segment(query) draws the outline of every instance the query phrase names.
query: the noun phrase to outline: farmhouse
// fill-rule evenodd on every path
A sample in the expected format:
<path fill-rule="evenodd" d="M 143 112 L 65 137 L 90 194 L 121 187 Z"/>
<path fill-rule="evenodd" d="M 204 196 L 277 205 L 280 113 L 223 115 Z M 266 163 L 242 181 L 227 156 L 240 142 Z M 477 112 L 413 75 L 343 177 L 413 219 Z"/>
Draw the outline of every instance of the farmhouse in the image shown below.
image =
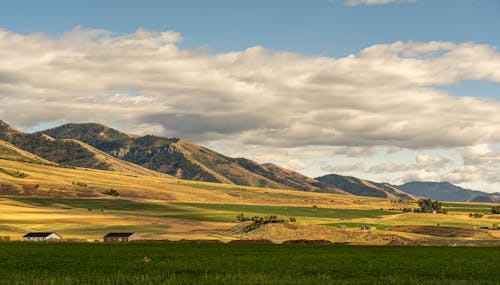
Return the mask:
<path fill-rule="evenodd" d="M 56 233 L 52 232 L 31 232 L 23 236 L 23 240 L 26 241 L 58 241 L 62 240 L 62 237 Z"/>
<path fill-rule="evenodd" d="M 126 242 L 130 241 L 143 240 L 142 236 L 135 232 L 114 232 L 110 233 L 109 233 L 104 236 L 104 242 Z"/>

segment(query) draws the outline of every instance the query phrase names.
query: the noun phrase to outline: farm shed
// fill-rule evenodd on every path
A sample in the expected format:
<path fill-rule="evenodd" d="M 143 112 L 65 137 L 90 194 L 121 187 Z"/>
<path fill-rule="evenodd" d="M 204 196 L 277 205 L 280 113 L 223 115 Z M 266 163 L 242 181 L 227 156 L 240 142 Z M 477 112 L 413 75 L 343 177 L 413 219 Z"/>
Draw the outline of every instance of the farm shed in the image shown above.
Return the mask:
<path fill-rule="evenodd" d="M 23 236 L 23 240 L 26 241 L 58 241 L 62 240 L 62 237 L 56 233 L 52 232 L 31 232 Z"/>
<path fill-rule="evenodd" d="M 143 240 L 142 236 L 135 232 L 114 232 L 106 234 L 103 238 L 104 242 L 126 242 L 130 241 Z"/>

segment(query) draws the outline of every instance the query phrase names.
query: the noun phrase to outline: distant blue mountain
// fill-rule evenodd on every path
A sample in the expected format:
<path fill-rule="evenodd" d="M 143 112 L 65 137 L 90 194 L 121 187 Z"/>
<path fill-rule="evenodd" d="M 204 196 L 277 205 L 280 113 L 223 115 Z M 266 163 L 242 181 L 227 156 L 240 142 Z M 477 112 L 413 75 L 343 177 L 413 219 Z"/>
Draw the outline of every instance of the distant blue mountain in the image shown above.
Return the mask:
<path fill-rule="evenodd" d="M 467 189 L 454 185 L 448 182 L 410 182 L 396 187 L 405 192 L 413 195 L 441 201 L 460 202 L 485 202 L 500 203 L 500 193 L 488 193 L 480 191 Z"/>

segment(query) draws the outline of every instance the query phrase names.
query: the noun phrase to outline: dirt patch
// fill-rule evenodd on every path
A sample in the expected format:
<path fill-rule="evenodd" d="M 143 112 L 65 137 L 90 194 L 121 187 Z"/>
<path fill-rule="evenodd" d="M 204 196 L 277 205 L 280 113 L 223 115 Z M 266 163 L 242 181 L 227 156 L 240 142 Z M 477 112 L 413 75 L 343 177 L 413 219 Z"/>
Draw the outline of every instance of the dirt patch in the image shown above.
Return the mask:
<path fill-rule="evenodd" d="M 223 243 L 222 241 L 215 239 L 181 239 L 183 240 L 173 241 L 176 243 L 187 243 L 204 244 L 218 244 Z"/>
<path fill-rule="evenodd" d="M 243 240 L 237 239 L 239 240 L 233 240 L 228 243 L 235 244 L 275 244 L 270 240 L 265 239 L 249 240 Z"/>
<path fill-rule="evenodd" d="M 390 231 L 402 232 L 419 234 L 438 237 L 457 238 L 464 238 L 485 239 L 489 239 L 493 238 L 490 234 L 483 230 L 469 229 L 450 227 L 424 226 L 394 226 L 390 228 Z"/>
<path fill-rule="evenodd" d="M 331 241 L 327 240 L 309 240 L 302 239 L 298 240 L 288 240 L 283 242 L 283 244 L 333 244 Z"/>
<path fill-rule="evenodd" d="M 288 224 L 268 224 L 262 225 L 250 231 L 247 231 L 249 223 L 239 223 L 229 230 L 219 233 L 220 235 L 235 238 L 242 240 L 250 240 L 267 239 L 277 243 L 283 243 L 287 241 L 312 241 L 321 240 L 336 243 L 363 244 L 373 244 L 384 245 L 397 240 L 406 240 L 397 235 L 381 231 L 363 231 L 359 229 L 340 229 L 317 225 L 311 225 L 298 223 Z"/>

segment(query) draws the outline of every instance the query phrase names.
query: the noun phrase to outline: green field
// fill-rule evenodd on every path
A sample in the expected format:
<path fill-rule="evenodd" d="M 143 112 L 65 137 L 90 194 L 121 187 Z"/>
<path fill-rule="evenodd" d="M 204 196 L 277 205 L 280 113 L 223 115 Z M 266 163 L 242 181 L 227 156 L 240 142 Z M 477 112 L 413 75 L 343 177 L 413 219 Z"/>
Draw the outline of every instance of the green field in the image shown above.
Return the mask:
<path fill-rule="evenodd" d="M 500 248 L 458 248 L 415 247 L 336 246 L 328 245 L 276 245 L 254 244 L 179 244 L 153 242 L 147 243 L 112 244 L 30 243 L 0 243 L 0 284 L 204 284 L 468 284 L 500 284 L 500 272 L 498 268 L 500 261 Z"/>
<path fill-rule="evenodd" d="M 304 217 L 327 218 L 347 219 L 366 218 L 375 218 L 386 215 L 394 215 L 400 213 L 387 211 L 373 210 L 345 209 L 319 208 L 315 207 L 278 206 L 245 205 L 239 204 L 225 204 L 203 203 L 174 203 L 174 205 L 187 206 L 209 210 L 222 211 L 237 213 L 268 215 L 276 215 L 286 217 L 295 216 Z"/>

